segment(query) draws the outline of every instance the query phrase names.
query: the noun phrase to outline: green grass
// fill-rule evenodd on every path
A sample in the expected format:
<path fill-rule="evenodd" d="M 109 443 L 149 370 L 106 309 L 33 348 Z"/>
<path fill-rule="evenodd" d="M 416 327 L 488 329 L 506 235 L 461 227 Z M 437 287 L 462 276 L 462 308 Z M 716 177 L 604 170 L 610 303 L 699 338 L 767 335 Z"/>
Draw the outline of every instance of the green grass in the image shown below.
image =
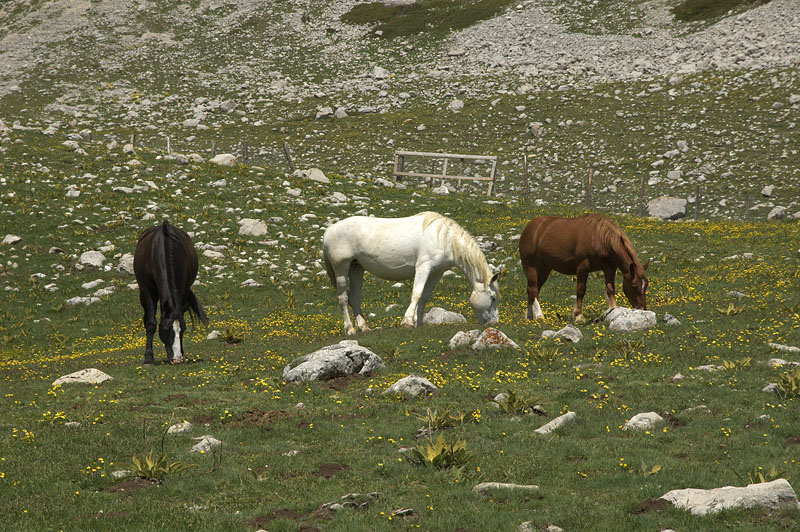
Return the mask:
<path fill-rule="evenodd" d="M 342 22 L 353 24 L 368 24 L 373 26 L 373 30 L 382 32 L 382 37 L 388 39 L 419 34 L 443 35 L 450 31 L 468 27 L 480 21 L 496 16 L 513 3 L 509 0 L 421 0 L 411 4 L 390 6 L 377 2 L 356 5 L 341 17 Z"/>
<path fill-rule="evenodd" d="M 672 12 L 678 20 L 685 22 L 690 22 L 708 20 L 724 15 L 733 9 L 739 8 L 743 6 L 749 9 L 768 3 L 770 0 L 686 0 L 672 8 Z"/>

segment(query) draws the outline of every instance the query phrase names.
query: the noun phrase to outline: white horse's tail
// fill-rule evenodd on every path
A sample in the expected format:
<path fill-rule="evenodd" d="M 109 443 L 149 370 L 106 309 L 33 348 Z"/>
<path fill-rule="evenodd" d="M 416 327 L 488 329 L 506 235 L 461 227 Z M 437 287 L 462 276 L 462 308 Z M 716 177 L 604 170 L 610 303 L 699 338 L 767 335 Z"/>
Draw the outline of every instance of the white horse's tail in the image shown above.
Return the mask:
<path fill-rule="evenodd" d="M 333 287 L 336 288 L 336 276 L 326 250 L 325 250 L 323 246 L 323 255 L 326 271 Z"/>

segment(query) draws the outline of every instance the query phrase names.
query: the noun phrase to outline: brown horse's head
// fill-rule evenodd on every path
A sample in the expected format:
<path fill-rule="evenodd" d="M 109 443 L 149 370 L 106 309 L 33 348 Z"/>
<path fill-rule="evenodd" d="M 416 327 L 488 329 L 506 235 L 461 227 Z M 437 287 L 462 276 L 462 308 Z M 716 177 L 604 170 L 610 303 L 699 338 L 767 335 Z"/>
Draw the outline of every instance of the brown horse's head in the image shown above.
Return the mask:
<path fill-rule="evenodd" d="M 629 270 L 623 273 L 623 290 L 633 308 L 647 310 L 646 299 L 646 292 L 648 283 L 646 272 L 650 262 L 649 259 L 642 265 L 635 263 L 631 263 Z"/>

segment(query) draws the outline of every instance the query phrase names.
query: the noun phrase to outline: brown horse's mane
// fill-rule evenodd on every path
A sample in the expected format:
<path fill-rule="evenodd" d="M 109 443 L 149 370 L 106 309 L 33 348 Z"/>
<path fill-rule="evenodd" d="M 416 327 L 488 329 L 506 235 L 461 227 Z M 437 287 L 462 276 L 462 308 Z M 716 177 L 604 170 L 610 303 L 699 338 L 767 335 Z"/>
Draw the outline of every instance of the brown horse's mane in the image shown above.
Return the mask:
<path fill-rule="evenodd" d="M 591 213 L 584 216 L 586 222 L 589 227 L 594 229 L 604 246 L 608 249 L 613 251 L 619 256 L 629 256 L 636 265 L 640 264 L 638 256 L 629 238 L 615 222 L 597 213 Z"/>

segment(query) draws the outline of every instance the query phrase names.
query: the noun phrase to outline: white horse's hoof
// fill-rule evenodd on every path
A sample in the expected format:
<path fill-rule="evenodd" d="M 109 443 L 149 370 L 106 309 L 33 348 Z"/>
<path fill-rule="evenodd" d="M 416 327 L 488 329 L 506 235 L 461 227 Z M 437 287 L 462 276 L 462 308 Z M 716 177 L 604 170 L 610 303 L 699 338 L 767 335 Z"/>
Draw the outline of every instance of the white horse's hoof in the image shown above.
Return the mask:
<path fill-rule="evenodd" d="M 584 321 L 584 318 L 582 314 L 580 314 L 578 315 L 573 317 L 573 322 L 575 323 L 579 323 Z"/>

